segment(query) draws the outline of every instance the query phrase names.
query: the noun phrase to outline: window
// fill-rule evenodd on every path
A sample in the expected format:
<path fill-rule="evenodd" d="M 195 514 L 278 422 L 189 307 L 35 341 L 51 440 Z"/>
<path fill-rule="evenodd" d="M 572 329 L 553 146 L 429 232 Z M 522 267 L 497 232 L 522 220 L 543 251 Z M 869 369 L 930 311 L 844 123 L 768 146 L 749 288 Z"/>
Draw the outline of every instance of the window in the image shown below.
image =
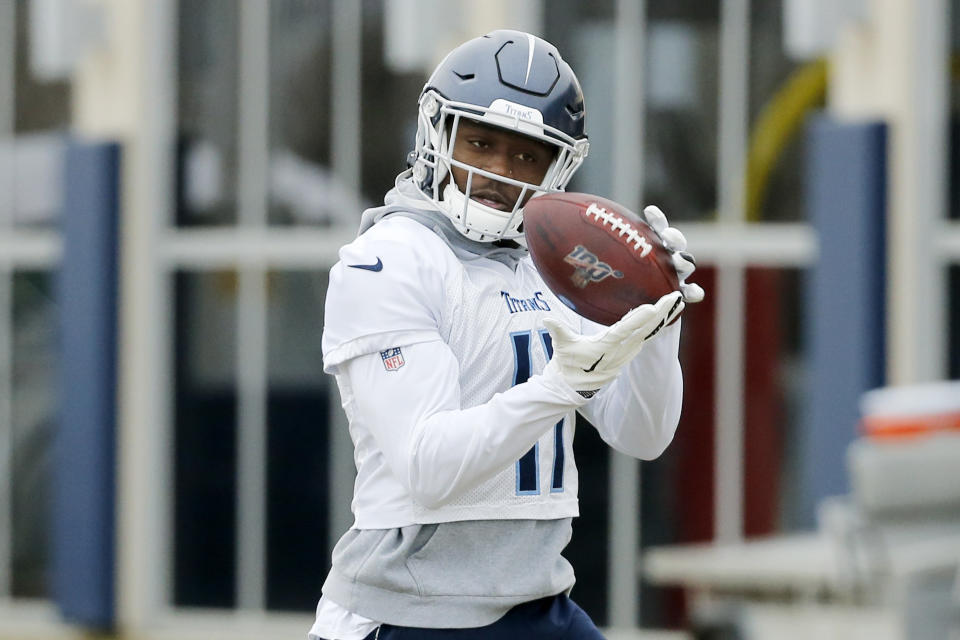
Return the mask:
<path fill-rule="evenodd" d="M 65 144 L 61 132 L 68 123 L 70 91 L 67 82 L 39 80 L 33 76 L 27 55 L 29 35 L 26 0 L 0 4 L 0 606 L 47 599 L 52 595 L 48 581 L 50 516 L 45 506 L 51 494 L 52 438 L 58 407 L 57 322 L 53 274 L 56 268 L 60 247 L 55 227 L 60 206 L 60 191 L 50 186 L 60 184 Z"/>

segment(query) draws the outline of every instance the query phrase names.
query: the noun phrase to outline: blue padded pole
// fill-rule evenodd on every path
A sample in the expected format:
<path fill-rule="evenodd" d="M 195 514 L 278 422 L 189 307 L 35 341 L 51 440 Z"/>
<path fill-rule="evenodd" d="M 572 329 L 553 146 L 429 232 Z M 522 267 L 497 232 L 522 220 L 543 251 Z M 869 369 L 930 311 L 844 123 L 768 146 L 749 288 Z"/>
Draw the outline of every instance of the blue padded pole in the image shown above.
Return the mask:
<path fill-rule="evenodd" d="M 818 502 L 825 497 L 849 492 L 844 452 L 855 437 L 860 394 L 883 383 L 884 366 L 886 166 L 886 125 L 878 122 L 845 123 L 824 115 L 813 118 L 807 129 L 806 203 L 808 217 L 819 237 L 819 259 L 809 274 L 805 285 L 806 337 L 810 360 L 808 392 L 798 442 L 800 448 L 799 525 L 813 526 Z"/>
<path fill-rule="evenodd" d="M 62 345 L 61 378 L 62 407 L 55 442 L 52 585 L 56 602 L 65 619 L 87 627 L 107 629 L 114 625 L 115 448 L 118 260 L 119 172 L 120 153 L 118 144 L 70 142 L 66 157 L 63 227 L 64 250 L 58 283 L 59 318 Z"/>

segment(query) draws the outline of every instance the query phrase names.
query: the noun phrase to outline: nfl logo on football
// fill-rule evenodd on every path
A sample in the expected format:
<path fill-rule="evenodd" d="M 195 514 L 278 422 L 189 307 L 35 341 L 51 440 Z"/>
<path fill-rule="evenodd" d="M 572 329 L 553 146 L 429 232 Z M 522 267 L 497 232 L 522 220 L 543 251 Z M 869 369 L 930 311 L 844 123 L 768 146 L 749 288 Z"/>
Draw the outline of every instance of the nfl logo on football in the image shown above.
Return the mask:
<path fill-rule="evenodd" d="M 576 268 L 570 278 L 578 288 L 584 288 L 592 282 L 599 282 L 611 275 L 616 278 L 623 279 L 622 271 L 612 269 L 610 265 L 599 260 L 597 256 L 582 245 L 577 245 L 563 260 Z"/>
<path fill-rule="evenodd" d="M 392 348 L 379 352 L 383 361 L 384 366 L 387 371 L 395 371 L 402 367 L 405 363 L 405 361 L 400 348 Z"/>

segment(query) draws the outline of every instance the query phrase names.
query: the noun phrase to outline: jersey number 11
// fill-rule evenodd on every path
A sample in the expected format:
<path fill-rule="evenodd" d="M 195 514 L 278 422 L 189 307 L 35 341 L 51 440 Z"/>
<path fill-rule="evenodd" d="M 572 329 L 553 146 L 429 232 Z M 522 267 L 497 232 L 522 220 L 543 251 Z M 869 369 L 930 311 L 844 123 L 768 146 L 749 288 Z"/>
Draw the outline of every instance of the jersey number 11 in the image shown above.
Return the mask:
<path fill-rule="evenodd" d="M 539 441 L 516 462 L 516 495 L 540 495 Z M 532 331 L 510 333 L 515 359 L 513 385 L 521 384 L 530 378 L 532 364 Z M 564 449 L 563 436 L 563 419 L 554 426 L 554 453 L 550 492 L 563 492 Z M 545 330 L 539 330 L 539 336 L 547 361 L 552 357 L 553 351 L 551 335 Z"/>

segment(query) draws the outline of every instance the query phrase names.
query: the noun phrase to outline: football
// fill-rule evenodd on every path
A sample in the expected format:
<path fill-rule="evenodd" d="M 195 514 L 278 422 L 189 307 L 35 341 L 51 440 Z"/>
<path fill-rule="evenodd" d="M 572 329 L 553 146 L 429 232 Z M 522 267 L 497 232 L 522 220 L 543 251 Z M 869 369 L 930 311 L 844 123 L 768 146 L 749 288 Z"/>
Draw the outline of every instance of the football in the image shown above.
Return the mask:
<path fill-rule="evenodd" d="M 525 204 L 523 226 L 528 248 L 535 266 L 552 292 L 565 304 L 585 318 L 604 325 L 612 325 L 633 307 L 656 302 L 662 296 L 679 289 L 679 281 L 668 251 L 664 248 L 655 231 L 637 215 L 614 201 L 585 193 L 555 193 L 533 198 Z"/>

